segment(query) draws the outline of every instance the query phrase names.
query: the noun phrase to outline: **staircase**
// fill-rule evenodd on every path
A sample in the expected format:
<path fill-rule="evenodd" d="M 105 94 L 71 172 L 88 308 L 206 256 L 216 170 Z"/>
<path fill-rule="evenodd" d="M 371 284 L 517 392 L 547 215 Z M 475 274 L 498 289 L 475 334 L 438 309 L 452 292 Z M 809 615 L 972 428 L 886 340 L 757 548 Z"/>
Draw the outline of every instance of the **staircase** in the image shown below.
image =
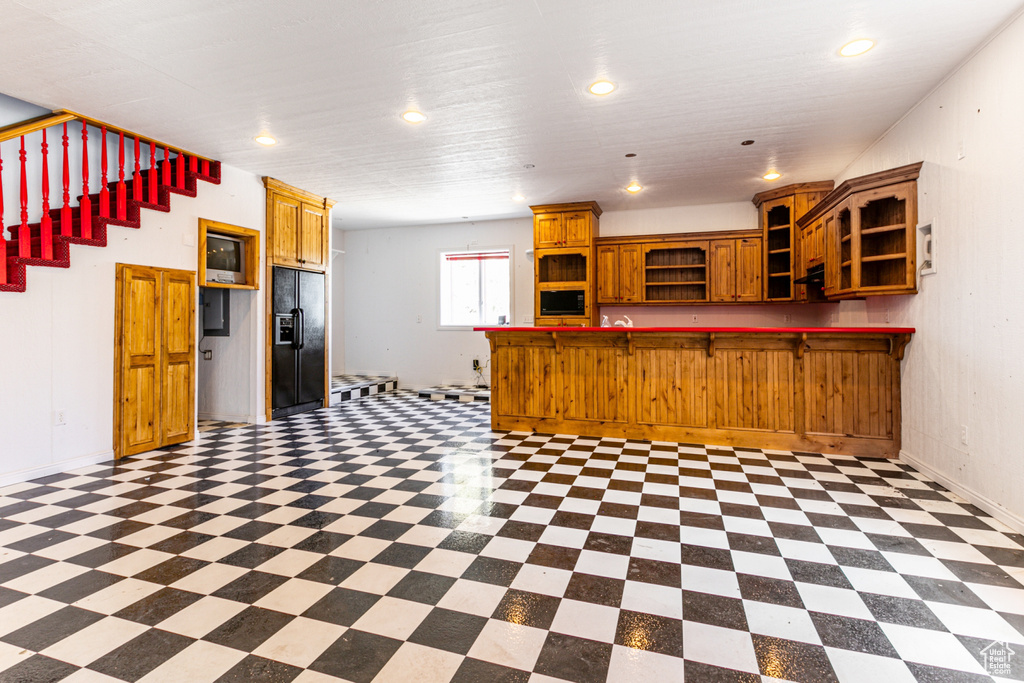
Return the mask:
<path fill-rule="evenodd" d="M 220 163 L 86 117 L 62 110 L 51 115 L 0 129 L 0 142 L 18 143 L 16 173 L 5 172 L 5 156 L 12 157 L 7 146 L 0 148 L 0 292 L 25 292 L 27 266 L 70 268 L 70 244 L 106 247 L 108 226 L 139 229 L 141 209 L 169 212 L 171 194 L 196 197 L 198 181 L 220 184 Z M 4 186 L 10 189 L 17 186 L 21 222 L 4 229 Z M 30 148 L 41 162 L 37 201 L 30 201 L 28 162 Z M 89 154 L 95 154 L 98 141 L 98 168 L 89 168 Z M 49 171 L 51 154 L 61 170 L 51 178 Z M 39 221 L 28 223 L 29 208 L 38 209 Z M 74 205 L 71 200 L 71 186 L 82 189 Z M 81 170 L 76 169 L 74 182 L 71 176 L 71 158 Z M 57 209 L 50 206 L 50 194 L 59 198 Z M 90 192 L 90 183 L 98 185 L 97 192 Z M 60 153 L 52 153 L 50 147 L 56 147 Z"/>

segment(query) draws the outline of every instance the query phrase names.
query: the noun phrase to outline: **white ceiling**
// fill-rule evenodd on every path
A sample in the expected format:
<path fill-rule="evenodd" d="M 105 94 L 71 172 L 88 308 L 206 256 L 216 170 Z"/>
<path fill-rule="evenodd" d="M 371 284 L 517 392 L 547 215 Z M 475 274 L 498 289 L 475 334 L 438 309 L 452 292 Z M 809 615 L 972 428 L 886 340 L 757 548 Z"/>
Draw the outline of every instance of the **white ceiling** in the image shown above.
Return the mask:
<path fill-rule="evenodd" d="M 774 167 L 784 175 L 776 184 L 833 178 L 1020 8 L 1023 0 L 779 0 L 346 0 L 23 0 L 0 0 L 0 92 L 50 108 L 72 109 L 335 199 L 335 226 L 361 228 L 529 215 L 528 204 L 596 199 L 605 210 L 747 200 L 770 185 L 759 177 Z M 837 57 L 838 47 L 857 37 L 872 37 L 878 46 L 855 59 Z M 585 90 L 600 77 L 617 82 L 619 90 L 602 99 Z M 399 118 L 409 107 L 424 111 L 428 121 L 413 127 Z M 261 148 L 251 140 L 264 129 L 280 139 L 276 148 Z M 646 190 L 633 197 L 621 189 L 635 178 Z"/>

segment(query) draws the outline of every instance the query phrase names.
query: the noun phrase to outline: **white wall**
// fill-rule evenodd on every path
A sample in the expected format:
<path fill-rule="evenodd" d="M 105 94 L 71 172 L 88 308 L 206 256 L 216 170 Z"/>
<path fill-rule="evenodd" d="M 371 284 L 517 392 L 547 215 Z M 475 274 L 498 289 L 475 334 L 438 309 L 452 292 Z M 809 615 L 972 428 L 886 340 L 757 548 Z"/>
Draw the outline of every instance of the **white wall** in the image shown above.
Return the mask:
<path fill-rule="evenodd" d="M 212 351 L 212 360 L 205 360 L 197 345 L 196 355 L 197 381 L 196 398 L 199 418 L 253 423 L 265 421 L 265 414 L 255 402 L 257 391 L 262 392 L 264 388 L 264 376 L 259 367 L 253 368 L 255 361 L 255 348 L 263 338 L 262 327 L 263 318 L 257 313 L 263 308 L 265 289 L 260 291 L 242 290 L 230 290 L 230 335 L 225 337 L 202 337 L 202 311 L 197 309 L 197 324 L 202 349 Z M 261 280 L 265 273 L 261 270 Z"/>
<path fill-rule="evenodd" d="M 919 295 L 870 300 L 862 303 L 869 315 L 877 315 L 883 305 L 893 310 L 892 323 L 917 327 L 903 366 L 903 455 L 970 493 L 983 505 L 1002 508 L 1016 517 L 1018 527 L 1024 528 L 1024 460 L 1021 456 L 1021 427 L 1024 423 L 1024 355 L 1019 347 L 1024 336 L 1024 222 L 1021 217 L 1021 179 L 1024 175 L 1024 126 L 1020 125 L 1024 103 L 1024 18 L 1018 18 L 850 166 L 839 180 L 922 160 L 926 161 L 919 182 L 919 221 L 935 220 L 936 274 L 919 280 Z M 961 428 L 967 428 L 968 444 L 961 443 Z M 961 147 L 966 157 L 957 159 Z"/>
<path fill-rule="evenodd" d="M 223 165 L 221 186 L 200 182 L 196 199 L 172 195 L 170 214 L 143 210 L 141 229 L 111 228 L 107 248 L 72 246 L 70 269 L 28 268 L 26 293 L 0 293 L 0 315 L 5 320 L 0 348 L 0 484 L 41 475 L 112 456 L 114 312 L 115 266 L 116 262 L 195 270 L 197 261 L 196 239 L 199 217 L 263 230 L 265 219 L 265 193 L 260 177 Z M 263 351 L 261 327 L 263 298 L 258 296 L 249 334 L 257 341 L 238 364 L 247 376 L 262 377 Z M 263 382 L 248 385 L 249 413 L 258 414 L 263 401 Z M 224 389 L 239 390 L 238 378 L 224 378 Z M 54 427 L 54 413 L 64 411 L 67 425 Z"/>
<path fill-rule="evenodd" d="M 336 277 L 334 296 L 344 296 L 345 330 L 345 371 L 353 373 L 396 373 L 403 387 L 418 388 L 445 383 L 471 384 L 473 380 L 472 361 L 475 357 L 485 363 L 489 357 L 489 345 L 481 332 L 438 329 L 438 250 L 511 246 L 514 273 L 513 314 L 517 323 L 531 323 L 533 311 L 533 263 L 524 251 L 532 246 L 532 218 L 507 220 L 355 231 L 345 233 L 345 254 L 335 259 L 335 267 L 343 269 L 344 277 Z"/>
<path fill-rule="evenodd" d="M 331 279 L 331 314 L 329 322 L 331 326 L 330 351 L 332 376 L 345 373 L 345 326 L 344 269 L 345 263 L 343 251 L 345 250 L 345 234 L 343 230 L 332 229 L 331 271 L 330 275 Z"/>

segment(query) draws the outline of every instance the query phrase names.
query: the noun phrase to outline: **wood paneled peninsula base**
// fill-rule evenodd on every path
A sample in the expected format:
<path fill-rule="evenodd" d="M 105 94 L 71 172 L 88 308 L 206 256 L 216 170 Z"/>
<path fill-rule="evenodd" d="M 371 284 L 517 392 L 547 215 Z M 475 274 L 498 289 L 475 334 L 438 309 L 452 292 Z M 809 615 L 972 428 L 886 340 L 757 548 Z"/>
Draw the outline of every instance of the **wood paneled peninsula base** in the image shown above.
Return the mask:
<path fill-rule="evenodd" d="M 900 449 L 900 362 L 914 328 L 482 328 L 490 342 L 492 429 L 526 431 L 872 456 L 897 457 Z"/>

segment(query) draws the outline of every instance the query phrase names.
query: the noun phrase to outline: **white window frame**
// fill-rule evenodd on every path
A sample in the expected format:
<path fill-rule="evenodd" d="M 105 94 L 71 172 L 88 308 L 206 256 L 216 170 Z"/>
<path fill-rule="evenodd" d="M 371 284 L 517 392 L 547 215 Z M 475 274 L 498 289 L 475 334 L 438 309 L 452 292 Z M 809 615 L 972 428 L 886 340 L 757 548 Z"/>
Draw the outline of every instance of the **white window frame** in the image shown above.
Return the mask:
<path fill-rule="evenodd" d="M 486 246 L 470 245 L 437 249 L 435 260 L 435 276 L 436 330 L 441 331 L 471 331 L 477 326 L 447 325 L 441 325 L 441 260 L 444 254 L 455 252 L 470 252 L 507 251 L 509 255 L 509 317 L 508 324 L 511 325 L 515 315 L 515 245 L 490 245 Z"/>

